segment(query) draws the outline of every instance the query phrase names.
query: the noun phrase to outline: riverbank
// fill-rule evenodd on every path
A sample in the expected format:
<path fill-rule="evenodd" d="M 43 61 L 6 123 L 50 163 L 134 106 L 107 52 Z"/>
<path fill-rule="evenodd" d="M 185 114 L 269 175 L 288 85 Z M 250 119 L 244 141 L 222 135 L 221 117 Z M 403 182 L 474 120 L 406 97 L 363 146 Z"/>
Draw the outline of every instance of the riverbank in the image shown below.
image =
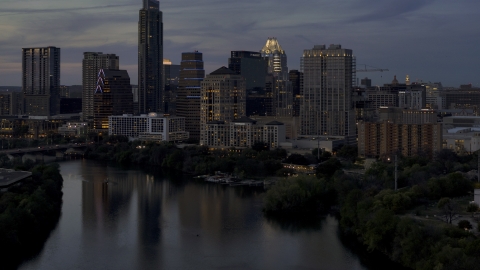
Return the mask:
<path fill-rule="evenodd" d="M 48 165 L 37 165 L 32 170 L 32 175 L 30 179 L 25 180 L 20 184 L 9 188 L 8 191 L 0 193 L 0 253 L 2 258 L 2 267 L 11 268 L 15 268 L 25 259 L 37 254 L 41 249 L 50 233 L 55 227 L 60 217 L 62 201 L 62 191 L 63 179 L 60 174 L 58 164 L 52 164 Z"/>

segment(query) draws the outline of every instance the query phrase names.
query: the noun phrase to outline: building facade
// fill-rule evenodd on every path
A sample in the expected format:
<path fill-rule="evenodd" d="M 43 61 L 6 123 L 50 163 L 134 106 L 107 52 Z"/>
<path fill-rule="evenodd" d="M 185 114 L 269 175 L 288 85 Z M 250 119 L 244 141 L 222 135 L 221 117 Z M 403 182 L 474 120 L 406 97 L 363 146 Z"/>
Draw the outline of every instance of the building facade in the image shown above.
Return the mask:
<path fill-rule="evenodd" d="M 259 52 L 243 51 L 231 51 L 231 56 L 228 60 L 228 68 L 233 71 L 237 74 L 242 75 L 246 81 L 246 85 L 247 93 L 254 92 L 261 92 L 265 87 L 266 78 L 267 72 L 267 61 L 262 56 Z"/>
<path fill-rule="evenodd" d="M 361 157 L 373 158 L 392 159 L 396 154 L 400 154 L 407 156 L 425 155 L 432 159 L 435 152 L 442 149 L 442 123 L 418 124 L 411 124 L 393 123 L 385 121 L 383 122 L 362 122 L 358 124 L 358 152 Z"/>
<path fill-rule="evenodd" d="M 201 52 L 196 51 L 194 52 L 188 52 L 182 53 L 182 58 L 180 66 L 180 76 L 176 101 L 176 115 L 185 118 L 186 124 L 186 131 L 189 132 L 190 139 L 195 140 L 200 140 L 200 115 L 201 93 L 201 84 L 205 76 L 203 60 L 203 56 Z"/>
<path fill-rule="evenodd" d="M 223 122 L 227 125 L 233 121 L 245 115 L 246 111 L 246 94 L 245 79 L 231 70 L 225 67 L 221 67 L 207 76 L 201 85 L 200 130 L 200 145 L 206 145 L 207 137 L 206 126 L 208 122 L 217 121 Z"/>
<path fill-rule="evenodd" d="M 281 143 L 285 142 L 285 125 L 280 122 L 274 121 L 264 124 L 257 124 L 257 121 L 251 119 L 246 117 L 242 117 L 229 123 L 226 123 L 222 121 L 214 121 L 208 122 L 205 126 L 205 139 L 202 144 L 212 148 L 226 148 L 230 147 L 243 148 L 250 148 L 257 142 L 263 142 L 268 144 L 271 149 L 279 147 Z"/>
<path fill-rule="evenodd" d="M 60 48 L 52 47 L 45 47 L 41 48 L 22 48 L 22 87 L 24 102 L 24 107 L 21 113 L 34 116 L 50 116 L 59 114 L 60 84 Z"/>
<path fill-rule="evenodd" d="M 167 116 L 159 115 L 155 113 L 151 113 L 147 115 L 134 116 L 130 114 L 126 114 L 118 116 L 109 116 L 109 135 L 120 135 L 129 137 L 129 139 L 136 140 L 136 139 L 150 141 L 182 141 L 188 139 L 188 132 L 185 131 L 185 118 L 181 117 Z"/>
<path fill-rule="evenodd" d="M 164 75 L 164 113 L 172 115 L 176 114 L 176 101 L 177 91 L 180 75 L 180 65 L 174 65 L 169 59 L 164 59 L 163 63 Z"/>
<path fill-rule="evenodd" d="M 445 109 L 472 109 L 477 116 L 480 112 L 480 88 L 469 87 L 464 85 L 462 88 L 458 89 L 448 90 L 444 90 L 442 96 L 444 96 L 445 104 Z"/>
<path fill-rule="evenodd" d="M 297 70 L 292 70 L 290 71 L 289 72 L 289 81 L 290 81 L 292 85 L 293 105 L 292 110 L 292 114 L 295 118 L 300 116 L 300 106 L 302 98 L 301 91 L 302 84 L 303 74 Z"/>
<path fill-rule="evenodd" d="M 103 69 L 98 72 L 97 86 L 94 95 L 94 130 L 99 131 L 108 131 L 109 126 L 108 117 L 114 115 L 133 114 L 133 96 L 129 76 L 126 70 L 106 70 Z"/>
<path fill-rule="evenodd" d="M 325 45 L 315 45 L 313 49 L 305 50 L 301 59 L 301 71 L 303 74 L 302 103 L 300 107 L 301 121 L 301 135 L 313 137 L 320 136 L 344 136 L 346 144 L 355 144 L 356 138 L 355 113 L 353 108 L 352 97 L 352 86 L 354 78 L 355 67 L 355 63 L 352 50 L 346 49 L 342 49 L 341 45 L 330 45 L 327 49 Z"/>
<path fill-rule="evenodd" d="M 83 87 L 82 94 L 82 111 L 84 120 L 93 120 L 94 110 L 93 99 L 94 95 L 97 85 L 98 74 L 101 69 L 112 69 L 119 70 L 119 57 L 114 54 L 104 54 L 101 52 L 84 52 L 84 57 L 82 63 L 82 83 Z"/>
<path fill-rule="evenodd" d="M 139 12 L 138 39 L 138 100 L 136 112 L 141 113 L 162 112 L 163 108 L 163 30 L 162 13 L 159 8 L 159 2 L 156 0 L 143 0 L 143 7 Z"/>

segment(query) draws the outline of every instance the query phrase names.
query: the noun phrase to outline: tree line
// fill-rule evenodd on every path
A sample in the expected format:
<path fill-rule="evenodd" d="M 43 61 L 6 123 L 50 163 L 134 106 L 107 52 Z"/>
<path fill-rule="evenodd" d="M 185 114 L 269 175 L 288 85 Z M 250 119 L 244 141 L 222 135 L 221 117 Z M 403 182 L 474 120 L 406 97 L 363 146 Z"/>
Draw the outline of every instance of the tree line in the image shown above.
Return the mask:
<path fill-rule="evenodd" d="M 32 256 L 40 250 L 51 231 L 56 225 L 60 216 L 63 192 L 62 194 L 63 179 L 60 174 L 58 164 L 43 165 L 37 165 L 32 168 L 33 164 L 29 163 L 24 165 L 19 165 L 15 168 L 25 170 L 30 169 L 32 176 L 25 180 L 20 184 L 9 188 L 7 192 L 0 192 L 0 256 L 3 258 L 2 263 L 3 266 L 15 268 L 23 259 Z"/>

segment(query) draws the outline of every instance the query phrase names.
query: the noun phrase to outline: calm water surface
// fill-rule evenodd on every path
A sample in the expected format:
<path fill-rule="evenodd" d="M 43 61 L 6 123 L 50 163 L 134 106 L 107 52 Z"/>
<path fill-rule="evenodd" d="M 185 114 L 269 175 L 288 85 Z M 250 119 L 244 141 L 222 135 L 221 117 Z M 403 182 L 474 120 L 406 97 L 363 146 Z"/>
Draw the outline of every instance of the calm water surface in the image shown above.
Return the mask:
<path fill-rule="evenodd" d="M 60 221 L 38 256 L 22 264 L 19 269 L 368 269 L 360 263 L 360 259 L 339 241 L 337 222 L 333 217 L 328 216 L 309 223 L 285 223 L 265 218 L 261 211 L 264 194 L 262 189 L 231 187 L 197 181 L 155 176 L 139 170 L 126 170 L 106 166 L 94 161 L 79 160 L 60 163 L 64 184 L 64 199 Z"/>

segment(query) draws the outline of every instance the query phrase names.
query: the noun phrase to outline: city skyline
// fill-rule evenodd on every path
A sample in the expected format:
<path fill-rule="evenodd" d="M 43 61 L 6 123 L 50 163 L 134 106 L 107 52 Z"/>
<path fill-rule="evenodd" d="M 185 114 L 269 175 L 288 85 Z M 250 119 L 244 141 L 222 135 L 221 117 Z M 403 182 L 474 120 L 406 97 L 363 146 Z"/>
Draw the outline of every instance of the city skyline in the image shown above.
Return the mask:
<path fill-rule="evenodd" d="M 198 50 L 203 53 L 206 72 L 211 72 L 222 66 L 227 66 L 230 52 L 236 50 L 260 51 L 267 37 L 276 37 L 289 57 L 288 70 L 300 69 L 300 58 L 304 50 L 320 44 L 339 44 L 354 51 L 359 69 L 364 64 L 381 68 L 388 68 L 390 72 L 358 73 L 357 78 L 370 77 L 374 86 L 391 82 L 395 74 L 401 83 L 410 74 L 410 80 L 441 81 L 445 87 L 471 83 L 475 86 L 480 86 L 476 65 L 477 53 L 475 46 L 480 39 L 476 33 L 480 32 L 480 20 L 475 13 L 480 7 L 480 3 L 464 0 L 453 2 L 446 0 L 398 0 L 387 3 L 372 0 L 335 2 L 331 1 L 304 1 L 300 4 L 286 1 L 263 1 L 221 2 L 209 0 L 203 1 L 201 8 L 191 0 L 159 1 L 164 20 L 164 57 L 176 64 L 180 63 L 181 53 Z M 0 85 L 21 86 L 21 48 L 55 46 L 62 49 L 61 85 L 81 84 L 82 76 L 81 69 L 83 52 L 100 51 L 117 54 L 122 60 L 122 69 L 127 69 L 133 82 L 137 82 L 138 11 L 142 5 L 142 0 L 88 0 L 72 3 L 56 0 L 17 1 L 5 0 L 0 3 L 0 47 Z"/>

